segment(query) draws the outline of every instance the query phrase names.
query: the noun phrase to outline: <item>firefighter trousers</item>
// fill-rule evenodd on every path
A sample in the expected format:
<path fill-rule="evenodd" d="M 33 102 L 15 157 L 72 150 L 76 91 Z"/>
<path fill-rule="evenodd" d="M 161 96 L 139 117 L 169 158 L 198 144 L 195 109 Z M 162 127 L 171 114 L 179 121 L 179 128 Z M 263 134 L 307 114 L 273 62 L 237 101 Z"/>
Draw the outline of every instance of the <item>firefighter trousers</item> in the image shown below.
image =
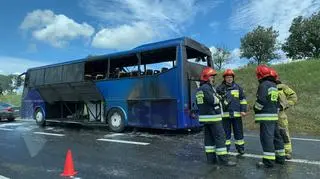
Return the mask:
<path fill-rule="evenodd" d="M 286 114 L 285 111 L 280 111 L 279 114 L 279 119 L 278 124 L 279 122 L 280 133 L 284 142 L 285 153 L 291 155 L 292 153 L 292 146 L 290 137 L 289 133 L 288 124 L 288 119 Z"/>
<path fill-rule="evenodd" d="M 222 121 L 217 121 L 215 122 L 209 123 L 205 123 L 204 126 L 204 139 L 205 149 L 207 160 L 209 163 L 213 163 L 217 162 L 217 158 L 221 163 L 226 162 L 228 161 L 227 150 L 225 144 L 225 133 L 223 128 Z"/>
<path fill-rule="evenodd" d="M 244 151 L 244 143 L 243 130 L 243 126 L 241 117 L 236 117 L 238 118 L 223 118 L 223 122 L 224 130 L 226 134 L 226 143 L 227 151 L 229 152 L 231 144 L 231 134 L 233 130 L 233 132 L 235 141 L 235 145 L 238 152 L 243 151 Z"/>
<path fill-rule="evenodd" d="M 274 161 L 281 164 L 284 164 L 285 158 L 285 152 L 282 138 L 280 134 L 278 123 L 277 121 L 260 121 L 260 139 L 263 150 L 263 163 L 268 166 L 273 166 L 274 162 Z"/>

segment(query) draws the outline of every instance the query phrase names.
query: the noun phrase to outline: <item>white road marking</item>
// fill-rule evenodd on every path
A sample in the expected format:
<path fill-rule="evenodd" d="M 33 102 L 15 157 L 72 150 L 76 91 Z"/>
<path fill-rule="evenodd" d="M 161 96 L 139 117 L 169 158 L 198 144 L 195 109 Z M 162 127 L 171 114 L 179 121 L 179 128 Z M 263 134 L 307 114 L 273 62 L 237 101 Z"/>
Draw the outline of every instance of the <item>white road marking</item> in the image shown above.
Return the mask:
<path fill-rule="evenodd" d="M 34 132 L 34 134 L 44 135 L 57 136 L 62 137 L 66 135 L 63 134 L 58 134 L 52 133 L 38 132 Z"/>
<path fill-rule="evenodd" d="M 0 130 L 7 131 L 13 131 L 15 129 L 2 128 L 0 126 Z"/>
<path fill-rule="evenodd" d="M 315 161 L 300 159 L 292 159 L 290 160 L 286 160 L 287 162 L 300 163 L 307 164 L 320 165 L 320 161 Z M 264 157 L 262 155 L 250 154 L 245 154 L 242 156 L 252 158 L 260 158 Z M 229 152 L 230 155 L 236 156 L 239 154 L 234 152 Z"/>
<path fill-rule="evenodd" d="M 304 138 L 297 138 L 293 137 L 290 139 L 295 140 L 307 141 L 320 142 L 320 139 L 316 139 Z M 255 135 L 246 135 L 246 134 L 243 136 L 250 137 L 259 137 L 259 134 Z"/>
<path fill-rule="evenodd" d="M 114 142 L 119 143 L 132 144 L 139 145 L 148 145 L 151 143 L 140 142 L 130 141 L 122 140 L 118 140 L 108 139 L 100 138 L 102 139 L 98 139 L 96 140 L 101 141 Z"/>
<path fill-rule="evenodd" d="M 113 134 L 108 134 L 103 137 L 111 137 L 122 136 L 126 134 L 118 133 L 111 133 Z"/>
<path fill-rule="evenodd" d="M 11 179 L 4 176 L 0 175 L 0 179 Z"/>
<path fill-rule="evenodd" d="M 4 127 L 13 126 L 20 126 L 25 124 L 22 123 L 7 123 L 3 124 L 0 124 L 0 127 Z"/>

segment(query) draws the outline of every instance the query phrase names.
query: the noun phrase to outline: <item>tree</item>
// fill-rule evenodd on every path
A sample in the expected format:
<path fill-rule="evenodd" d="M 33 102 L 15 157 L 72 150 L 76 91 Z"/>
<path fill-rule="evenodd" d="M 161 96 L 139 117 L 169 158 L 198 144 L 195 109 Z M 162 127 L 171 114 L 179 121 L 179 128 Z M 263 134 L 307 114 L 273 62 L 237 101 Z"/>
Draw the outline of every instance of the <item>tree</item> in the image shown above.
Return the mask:
<path fill-rule="evenodd" d="M 244 58 L 253 59 L 257 64 L 266 63 L 274 59 L 278 58 L 278 55 L 274 52 L 278 49 L 277 46 L 277 42 L 276 40 L 279 34 L 271 27 L 267 28 L 260 26 L 256 27 L 253 31 L 248 33 L 242 38 L 241 39 L 241 45 L 240 49 L 241 53 L 241 58 L 246 57 Z"/>
<path fill-rule="evenodd" d="M 212 55 L 212 59 L 217 70 L 221 70 L 223 66 L 229 59 L 231 54 L 230 51 L 229 51 L 225 48 L 215 48 L 217 49 L 213 50 Z"/>
<path fill-rule="evenodd" d="M 286 55 L 290 58 L 295 58 L 293 59 L 302 58 L 308 58 L 312 57 L 316 58 L 320 58 L 320 10 L 318 13 L 314 14 L 310 17 L 308 18 L 304 18 L 301 16 L 296 17 L 292 22 L 291 26 L 289 30 L 290 34 L 286 41 L 282 46 L 282 50 L 286 52 Z"/>

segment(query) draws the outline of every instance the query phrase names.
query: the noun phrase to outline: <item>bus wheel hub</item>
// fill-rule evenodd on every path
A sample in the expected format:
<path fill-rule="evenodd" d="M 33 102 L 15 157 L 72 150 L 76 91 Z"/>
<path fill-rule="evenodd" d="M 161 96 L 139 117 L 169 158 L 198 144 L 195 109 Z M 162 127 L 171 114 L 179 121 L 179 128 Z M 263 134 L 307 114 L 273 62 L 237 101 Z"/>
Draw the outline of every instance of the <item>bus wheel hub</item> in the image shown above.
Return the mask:
<path fill-rule="evenodd" d="M 121 117 L 118 113 L 114 113 L 111 118 L 111 122 L 112 126 L 117 127 L 119 127 L 121 124 Z"/>

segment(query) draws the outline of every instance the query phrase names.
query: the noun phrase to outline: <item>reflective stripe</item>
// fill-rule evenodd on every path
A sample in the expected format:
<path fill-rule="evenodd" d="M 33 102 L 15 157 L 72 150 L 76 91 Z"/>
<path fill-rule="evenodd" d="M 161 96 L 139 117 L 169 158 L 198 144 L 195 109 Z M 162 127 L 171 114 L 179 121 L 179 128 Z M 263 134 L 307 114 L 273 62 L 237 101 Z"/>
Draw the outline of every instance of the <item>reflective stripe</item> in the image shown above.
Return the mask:
<path fill-rule="evenodd" d="M 222 120 L 222 116 L 220 115 L 200 115 L 199 118 L 199 122 L 213 122 L 220 121 Z"/>
<path fill-rule="evenodd" d="M 274 87 L 270 87 L 268 90 L 268 94 L 270 94 L 274 91 L 278 92 L 278 89 Z"/>
<path fill-rule="evenodd" d="M 264 159 L 275 160 L 275 153 L 269 152 L 263 152 L 264 156 L 263 157 Z"/>
<path fill-rule="evenodd" d="M 239 98 L 239 90 L 231 90 L 232 97 L 233 95 L 235 98 Z"/>
<path fill-rule="evenodd" d="M 247 100 L 245 99 L 244 99 L 240 101 L 240 104 L 245 105 L 247 104 Z"/>
<path fill-rule="evenodd" d="M 245 144 L 244 140 L 236 140 L 235 143 L 237 145 L 244 145 Z"/>
<path fill-rule="evenodd" d="M 285 156 L 285 149 L 280 149 L 282 150 L 277 150 L 275 151 L 277 156 Z"/>
<path fill-rule="evenodd" d="M 241 117 L 241 116 L 240 112 L 234 112 L 234 117 Z"/>
<path fill-rule="evenodd" d="M 256 117 L 271 117 L 278 116 L 278 114 L 270 113 L 264 113 L 262 114 L 255 114 Z"/>
<path fill-rule="evenodd" d="M 214 104 L 219 104 L 220 102 L 219 98 L 216 96 L 214 96 Z"/>
<path fill-rule="evenodd" d="M 226 155 L 227 153 L 227 148 L 225 147 L 223 148 L 216 148 L 216 154 L 219 155 Z"/>
<path fill-rule="evenodd" d="M 241 117 L 241 116 L 240 112 L 234 112 L 234 117 Z M 223 117 L 230 117 L 230 113 L 228 112 L 224 112 L 223 115 Z"/>
<path fill-rule="evenodd" d="M 214 153 L 215 151 L 215 146 L 205 146 L 205 152 L 208 153 Z"/>
<path fill-rule="evenodd" d="M 231 145 L 231 140 L 226 140 L 225 145 Z"/>
<path fill-rule="evenodd" d="M 223 112 L 223 117 L 230 117 L 230 116 L 229 112 Z"/>
<path fill-rule="evenodd" d="M 264 106 L 257 102 L 256 102 L 254 106 L 256 109 L 261 110 L 262 110 L 262 109 Z"/>
<path fill-rule="evenodd" d="M 255 114 L 255 120 L 258 121 L 269 121 L 278 120 L 278 114 Z"/>

